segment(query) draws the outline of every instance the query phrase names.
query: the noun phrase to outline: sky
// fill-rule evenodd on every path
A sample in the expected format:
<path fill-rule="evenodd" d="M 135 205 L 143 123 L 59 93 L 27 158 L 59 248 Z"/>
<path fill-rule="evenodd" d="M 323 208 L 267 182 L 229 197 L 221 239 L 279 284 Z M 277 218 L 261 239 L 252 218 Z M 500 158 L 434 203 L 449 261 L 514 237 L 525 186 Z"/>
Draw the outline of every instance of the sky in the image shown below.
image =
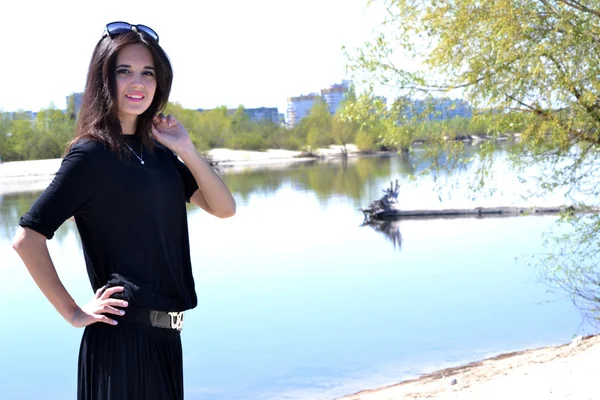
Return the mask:
<path fill-rule="evenodd" d="M 383 20 L 383 12 L 379 6 L 367 6 L 367 0 L 267 0 L 125 1 L 17 0 L 1 6 L 3 18 L 0 28 L 0 111 L 28 110 L 37 111 L 52 104 L 61 109 L 66 107 L 66 95 L 83 91 L 90 58 L 107 22 L 120 21 L 150 26 L 159 34 L 161 46 L 168 54 L 174 69 L 174 79 L 170 100 L 189 108 L 212 108 L 223 105 L 233 108 L 241 104 L 247 108 L 260 107 L 278 107 L 280 113 L 285 113 L 288 97 L 311 93 L 350 78 L 345 69 L 347 61 L 341 46 L 353 49 L 373 37 L 372 33 Z"/>

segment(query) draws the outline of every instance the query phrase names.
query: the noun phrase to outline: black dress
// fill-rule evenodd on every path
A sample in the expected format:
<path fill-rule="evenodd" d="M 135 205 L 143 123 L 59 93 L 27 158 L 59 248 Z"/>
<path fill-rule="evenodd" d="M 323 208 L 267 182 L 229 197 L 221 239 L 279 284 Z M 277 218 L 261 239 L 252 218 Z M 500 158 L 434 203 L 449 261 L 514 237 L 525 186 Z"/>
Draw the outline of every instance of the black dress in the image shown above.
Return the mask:
<path fill-rule="evenodd" d="M 141 143 L 135 136 L 124 136 L 128 145 L 145 160 L 143 166 L 133 154 L 129 161 L 123 161 L 101 144 L 91 141 L 83 141 L 74 146 L 64 159 L 54 180 L 19 222 L 21 226 L 30 228 L 51 239 L 58 228 L 69 217 L 74 216 L 81 239 L 87 271 L 93 291 L 103 287 L 116 276 L 131 283 L 123 296 L 129 303 L 125 317 L 120 318 L 117 326 L 98 323 L 88 326 L 83 334 L 79 358 L 78 400 L 183 399 L 182 351 L 179 331 L 149 326 L 128 320 L 127 313 L 136 309 L 147 308 L 162 311 L 183 311 L 196 307 L 197 301 L 191 267 L 186 209 L 185 204 L 198 187 L 190 171 L 170 150 L 158 145 L 150 152 L 141 150 Z"/>

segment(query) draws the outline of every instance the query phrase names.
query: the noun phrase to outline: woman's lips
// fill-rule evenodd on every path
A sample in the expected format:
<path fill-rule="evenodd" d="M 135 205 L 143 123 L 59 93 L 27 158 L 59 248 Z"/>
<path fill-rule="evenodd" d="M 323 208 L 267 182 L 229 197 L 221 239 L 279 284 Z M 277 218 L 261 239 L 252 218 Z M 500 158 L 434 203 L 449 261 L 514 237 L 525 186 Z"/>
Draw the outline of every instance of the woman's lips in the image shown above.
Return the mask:
<path fill-rule="evenodd" d="M 132 94 L 124 96 L 129 100 L 129 101 L 137 103 L 143 101 L 144 97 L 143 95 Z"/>

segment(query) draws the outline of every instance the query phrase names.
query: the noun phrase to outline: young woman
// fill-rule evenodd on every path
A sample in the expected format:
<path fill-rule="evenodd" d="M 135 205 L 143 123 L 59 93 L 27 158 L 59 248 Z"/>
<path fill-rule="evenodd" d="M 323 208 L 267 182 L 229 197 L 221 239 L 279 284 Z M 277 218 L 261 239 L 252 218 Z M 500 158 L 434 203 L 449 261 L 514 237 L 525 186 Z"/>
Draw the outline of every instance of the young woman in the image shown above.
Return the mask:
<path fill-rule="evenodd" d="M 183 323 L 183 311 L 196 307 L 197 301 L 192 274 L 185 202 L 190 202 L 218 217 L 225 218 L 235 215 L 236 204 L 228 188 L 195 149 L 184 127 L 174 117 L 161 114 L 168 101 L 173 75 L 168 57 L 159 45 L 159 36 L 149 27 L 121 22 L 108 24 L 92 55 L 75 138 L 69 146 L 56 177 L 20 221 L 21 226 L 13 245 L 40 289 L 64 319 L 76 327 L 85 327 L 80 348 L 78 374 L 78 400 L 183 399 L 182 355 L 180 333 Z M 73 215 L 80 235 L 88 275 L 95 294 L 89 303 L 79 307 L 61 283 L 49 254 L 46 243 L 62 223 Z"/>

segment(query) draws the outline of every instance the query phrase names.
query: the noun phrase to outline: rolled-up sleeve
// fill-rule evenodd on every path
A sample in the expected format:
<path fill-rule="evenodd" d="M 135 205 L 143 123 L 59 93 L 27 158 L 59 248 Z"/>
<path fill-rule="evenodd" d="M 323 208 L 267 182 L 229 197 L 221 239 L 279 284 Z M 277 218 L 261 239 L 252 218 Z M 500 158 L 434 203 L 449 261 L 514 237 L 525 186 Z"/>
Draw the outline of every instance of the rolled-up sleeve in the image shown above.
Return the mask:
<path fill-rule="evenodd" d="M 51 239 L 58 228 L 69 218 L 80 213 L 90 204 L 94 185 L 91 164 L 91 155 L 84 144 L 76 144 L 69 152 L 62 161 L 60 168 L 53 180 L 48 187 L 33 204 L 30 210 L 21 217 L 19 225 L 33 230 Z"/>

